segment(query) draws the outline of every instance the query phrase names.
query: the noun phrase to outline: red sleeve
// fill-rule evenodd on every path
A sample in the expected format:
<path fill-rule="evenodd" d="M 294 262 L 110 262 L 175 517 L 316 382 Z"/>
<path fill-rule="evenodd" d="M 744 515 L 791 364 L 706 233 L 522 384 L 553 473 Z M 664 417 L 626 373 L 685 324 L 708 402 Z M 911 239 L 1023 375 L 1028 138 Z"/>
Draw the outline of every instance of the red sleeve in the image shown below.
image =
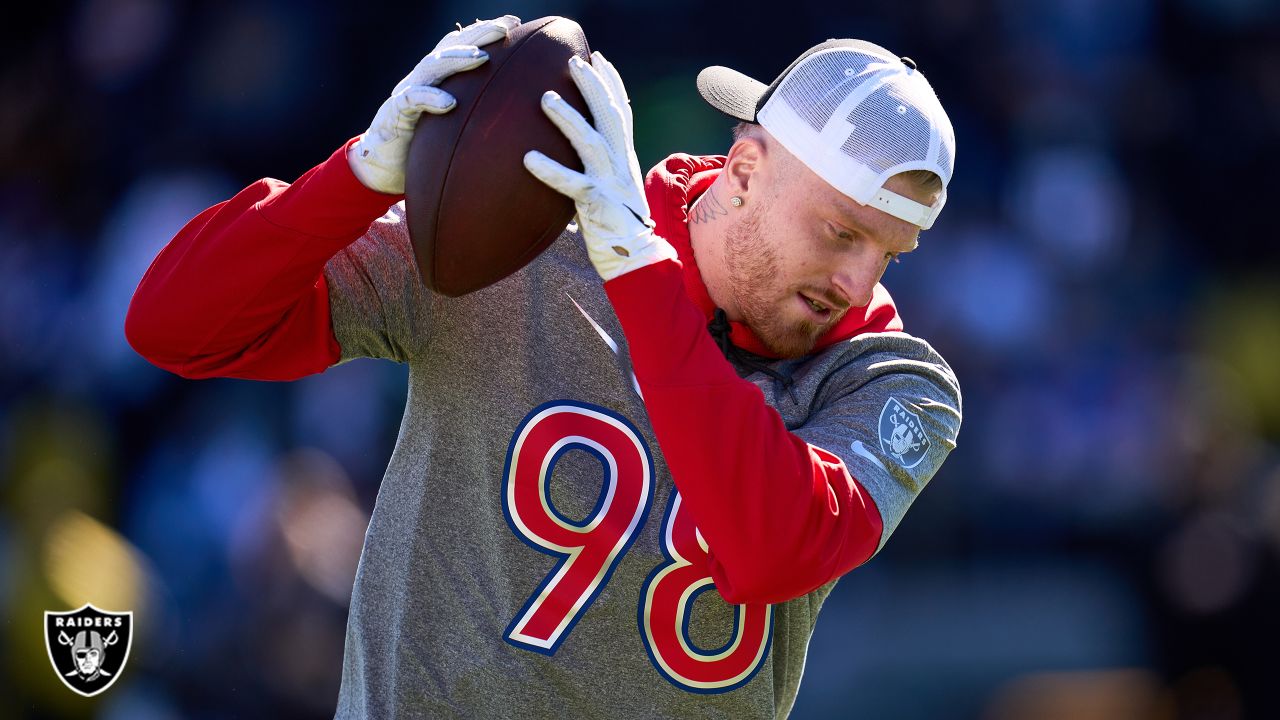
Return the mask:
<path fill-rule="evenodd" d="M 878 547 L 883 525 L 876 505 L 839 458 L 792 435 L 756 386 L 738 376 L 706 331 L 703 317 L 684 292 L 682 266 L 676 261 L 663 261 L 614 278 L 604 285 L 625 333 L 650 421 L 675 484 L 710 550 L 711 576 L 723 598 L 730 603 L 776 603 L 800 597 L 866 561 Z"/>
<path fill-rule="evenodd" d="M 323 371 L 339 360 L 340 348 L 331 327 L 328 292 L 322 270 L 330 257 L 358 238 L 402 196 L 382 194 L 363 187 L 351 172 L 345 156 L 348 143 L 292 184 L 265 178 L 194 218 L 161 251 L 142 278 L 125 319 L 125 334 L 132 347 L 154 365 L 187 378 L 230 377 L 260 380 L 290 380 Z"/>

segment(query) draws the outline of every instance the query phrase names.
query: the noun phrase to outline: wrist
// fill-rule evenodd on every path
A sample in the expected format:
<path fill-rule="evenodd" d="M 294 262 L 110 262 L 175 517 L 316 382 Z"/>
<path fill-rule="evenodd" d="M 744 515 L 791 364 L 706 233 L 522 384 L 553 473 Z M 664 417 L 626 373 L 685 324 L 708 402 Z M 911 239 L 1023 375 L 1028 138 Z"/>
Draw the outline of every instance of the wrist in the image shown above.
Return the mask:
<path fill-rule="evenodd" d="M 400 197 L 370 190 L 353 173 L 347 157 L 354 139 L 336 148 L 329 158 L 300 177 L 283 190 L 259 201 L 257 208 L 263 219 L 276 226 L 319 238 L 348 240 L 363 233 L 372 223 L 398 201 Z"/>
<path fill-rule="evenodd" d="M 605 282 L 620 276 L 665 260 L 678 260 L 677 252 L 671 244 L 647 229 L 635 237 L 617 244 L 607 241 L 596 243 L 589 243 L 590 254 L 598 273 Z"/>
<path fill-rule="evenodd" d="M 632 255 L 614 277 L 635 271 L 666 260 L 678 261 L 678 254 L 674 247 L 664 239 L 651 232 L 647 234 L 651 240 L 641 248 L 639 252 Z"/>
<path fill-rule="evenodd" d="M 402 195 L 404 191 L 404 183 L 403 172 L 398 175 L 387 171 L 378 164 L 375 151 L 364 144 L 366 133 L 360 136 L 346 147 L 346 158 L 352 173 L 363 186 L 372 191 L 389 195 Z"/>

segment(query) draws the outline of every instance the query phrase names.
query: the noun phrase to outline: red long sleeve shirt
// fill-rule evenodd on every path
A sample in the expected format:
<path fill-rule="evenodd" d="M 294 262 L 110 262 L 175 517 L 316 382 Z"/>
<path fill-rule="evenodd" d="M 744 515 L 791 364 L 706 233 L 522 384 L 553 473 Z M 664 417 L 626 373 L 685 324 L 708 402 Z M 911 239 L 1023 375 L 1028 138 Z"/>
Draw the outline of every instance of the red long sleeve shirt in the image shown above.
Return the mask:
<path fill-rule="evenodd" d="M 789 430 L 755 385 L 739 377 L 705 330 L 712 308 L 689 247 L 685 212 L 717 175 L 724 159 L 676 155 L 650 173 L 646 187 L 659 232 L 676 247 L 682 262 L 666 261 L 614 279 L 605 288 L 624 329 L 649 418 L 675 482 L 710 548 L 713 580 L 729 603 L 780 602 L 803 595 L 867 560 L 879 546 L 884 525 L 874 501 L 837 454 L 808 443 Z M 285 381 L 322 371 L 339 360 L 341 348 L 330 324 L 328 291 L 322 271 L 327 260 L 358 237 L 399 198 L 366 190 L 350 172 L 343 148 L 291 185 L 264 179 L 194 218 L 160 253 L 138 286 L 125 324 L 133 348 L 157 366 L 191 379 L 220 376 Z M 900 329 L 892 303 L 881 288 L 863 313 L 854 311 L 818 344 L 826 348 L 858 334 Z M 747 327 L 734 322 L 731 336 L 736 345 L 763 355 L 768 353 Z"/>

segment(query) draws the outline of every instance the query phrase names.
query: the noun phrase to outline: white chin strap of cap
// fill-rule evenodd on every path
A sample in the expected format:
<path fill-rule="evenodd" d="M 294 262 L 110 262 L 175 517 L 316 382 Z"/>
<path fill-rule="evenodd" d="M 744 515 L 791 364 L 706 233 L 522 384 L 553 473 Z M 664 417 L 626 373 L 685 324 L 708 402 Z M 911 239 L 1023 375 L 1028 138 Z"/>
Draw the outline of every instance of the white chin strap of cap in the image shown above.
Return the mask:
<path fill-rule="evenodd" d="M 945 194 L 938 199 L 933 206 L 927 206 L 882 187 L 878 191 L 869 205 L 877 208 L 895 217 L 918 226 L 925 230 L 929 229 L 932 225 L 943 205 L 945 198 Z"/>

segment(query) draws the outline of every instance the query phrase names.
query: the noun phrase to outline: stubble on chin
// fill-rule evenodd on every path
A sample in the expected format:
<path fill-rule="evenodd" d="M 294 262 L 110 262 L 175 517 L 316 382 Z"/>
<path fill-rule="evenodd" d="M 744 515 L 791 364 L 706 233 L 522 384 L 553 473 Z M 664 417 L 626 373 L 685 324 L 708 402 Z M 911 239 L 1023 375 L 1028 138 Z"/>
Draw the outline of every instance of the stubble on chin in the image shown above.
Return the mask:
<path fill-rule="evenodd" d="M 725 254 L 729 287 L 743 320 L 771 352 L 782 357 L 797 357 L 809 353 L 826 328 L 803 318 L 788 321 L 782 313 L 792 294 L 779 276 L 779 265 L 776 252 L 762 232 L 759 208 L 752 208 L 731 223 L 725 232 Z"/>

